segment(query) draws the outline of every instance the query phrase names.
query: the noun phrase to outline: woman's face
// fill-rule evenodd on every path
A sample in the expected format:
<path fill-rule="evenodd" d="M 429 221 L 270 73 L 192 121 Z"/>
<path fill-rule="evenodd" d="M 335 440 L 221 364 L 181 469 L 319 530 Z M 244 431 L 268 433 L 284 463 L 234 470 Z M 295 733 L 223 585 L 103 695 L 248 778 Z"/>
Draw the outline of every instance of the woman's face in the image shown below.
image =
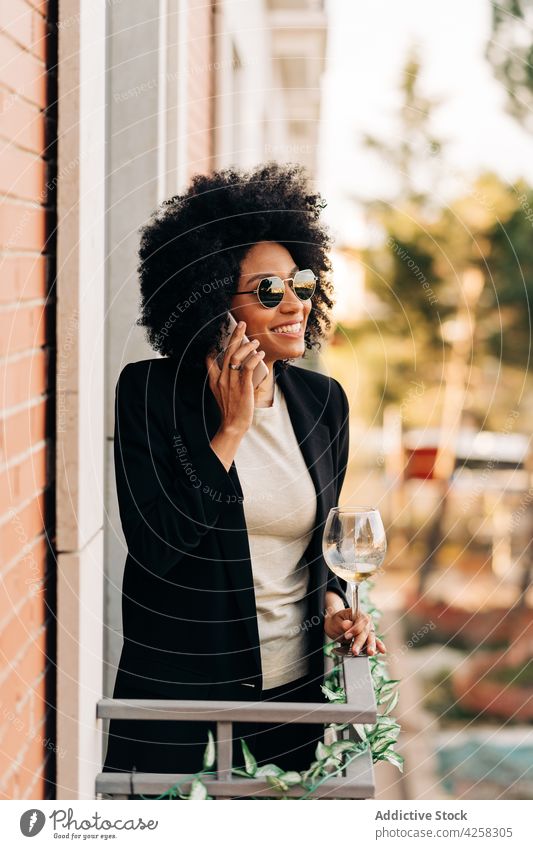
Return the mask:
<path fill-rule="evenodd" d="M 259 339 L 259 350 L 265 350 L 264 362 L 270 366 L 275 360 L 301 357 L 305 350 L 304 335 L 309 314 L 312 307 L 312 299 L 303 302 L 294 293 L 289 283 L 285 283 L 285 292 L 282 302 L 275 308 L 265 308 L 254 294 L 233 296 L 230 306 L 230 310 L 236 321 L 242 320 L 246 322 L 245 334 L 250 340 Z M 276 275 L 284 279 L 292 277 L 298 269 L 289 251 L 279 243 L 263 241 L 253 245 L 241 263 L 239 280 L 237 290 L 246 293 L 254 290 L 262 277 Z"/>

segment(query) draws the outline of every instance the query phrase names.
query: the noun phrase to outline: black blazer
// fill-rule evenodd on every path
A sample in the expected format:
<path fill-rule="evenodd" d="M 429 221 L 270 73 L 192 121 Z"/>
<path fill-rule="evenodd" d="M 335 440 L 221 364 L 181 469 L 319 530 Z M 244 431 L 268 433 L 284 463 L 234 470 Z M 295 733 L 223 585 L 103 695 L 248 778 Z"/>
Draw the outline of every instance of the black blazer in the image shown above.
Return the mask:
<path fill-rule="evenodd" d="M 187 371 L 171 358 L 157 358 L 131 363 L 123 368 L 116 385 L 114 460 L 120 516 L 128 550 L 123 580 L 122 608 L 124 643 L 118 671 L 144 688 L 167 697 L 184 698 L 180 684 L 197 681 L 253 685 L 258 695 L 262 686 L 260 650 L 251 564 L 241 488 L 234 462 L 228 472 L 208 443 L 220 425 L 221 413 L 209 385 L 205 366 L 198 372 Z M 336 590 L 348 607 L 344 592 L 346 585 L 330 573 L 323 559 L 321 543 L 324 524 L 329 509 L 338 503 L 349 454 L 348 400 L 344 391 L 336 379 L 291 365 L 284 371 L 276 362 L 274 374 L 285 397 L 293 427 L 318 495 L 315 529 L 305 554 L 309 567 L 307 631 L 312 675 L 323 675 L 323 607 L 326 588 Z"/>

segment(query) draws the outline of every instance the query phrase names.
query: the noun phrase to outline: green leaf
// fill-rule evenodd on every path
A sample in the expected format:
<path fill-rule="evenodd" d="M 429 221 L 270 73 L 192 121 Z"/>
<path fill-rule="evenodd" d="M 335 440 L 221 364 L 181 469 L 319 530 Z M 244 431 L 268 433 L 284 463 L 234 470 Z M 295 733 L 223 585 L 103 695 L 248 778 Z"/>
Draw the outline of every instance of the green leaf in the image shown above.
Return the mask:
<path fill-rule="evenodd" d="M 367 739 L 367 734 L 365 728 L 365 726 L 361 724 L 353 724 L 353 726 L 356 732 L 363 742 Z"/>
<path fill-rule="evenodd" d="M 248 773 L 244 770 L 240 768 L 234 767 L 232 767 L 232 774 L 234 774 L 243 777 L 248 778 L 250 777 Z"/>
<path fill-rule="evenodd" d="M 374 752 L 378 749 L 378 747 L 387 742 L 397 743 L 397 735 L 390 733 L 387 731 L 382 733 L 377 733 L 367 739 L 371 750 Z"/>
<path fill-rule="evenodd" d="M 268 784 L 277 790 L 283 791 L 287 791 L 289 789 L 289 785 L 284 782 L 279 776 L 272 776 L 268 775 L 266 780 Z"/>
<path fill-rule="evenodd" d="M 399 724 L 397 722 L 394 718 L 389 716 L 384 713 L 378 716 L 378 720 L 375 727 L 379 727 L 382 728 L 394 726 L 399 728 Z"/>
<path fill-rule="evenodd" d="M 403 774 L 404 760 L 403 756 L 393 751 L 388 751 L 390 752 L 385 753 L 383 760 L 386 760 L 399 769 Z"/>
<path fill-rule="evenodd" d="M 325 694 L 329 701 L 336 702 L 344 702 L 345 698 L 344 691 L 341 689 L 335 690 L 331 689 L 326 685 L 321 685 L 322 692 Z"/>
<path fill-rule="evenodd" d="M 246 771 L 249 775 L 253 777 L 257 770 L 257 763 L 255 758 L 250 751 L 245 741 L 241 739 L 241 746 L 245 763 L 245 767 Z"/>
<path fill-rule="evenodd" d="M 212 732 L 209 729 L 208 734 L 208 742 L 205 749 L 203 759 L 203 769 L 211 769 L 215 762 L 216 750 L 215 743 Z"/>
<path fill-rule="evenodd" d="M 387 699 L 383 697 L 390 697 L 394 691 L 398 683 L 389 681 L 390 682 L 384 682 L 379 688 L 379 693 L 380 701 L 377 703 L 381 703 Z"/>
<path fill-rule="evenodd" d="M 280 767 L 274 764 L 265 764 L 265 765 L 258 767 L 255 773 L 254 777 L 256 778 L 282 775 L 283 771 Z"/>
<path fill-rule="evenodd" d="M 328 757 L 331 753 L 331 748 L 320 741 L 317 745 L 315 752 L 315 756 L 317 760 L 321 761 Z"/>
<path fill-rule="evenodd" d="M 387 751 L 390 747 L 392 745 L 396 742 L 394 739 L 389 739 L 372 748 L 372 754 L 375 756 L 380 755 Z"/>
<path fill-rule="evenodd" d="M 289 786 L 293 786 L 301 784 L 302 778 L 301 773 L 294 771 L 282 772 L 278 777 L 285 785 Z"/>
<path fill-rule="evenodd" d="M 331 755 L 326 760 L 321 763 L 324 769 L 330 767 L 339 768 L 342 764 L 342 755 L 335 756 Z"/>
<path fill-rule="evenodd" d="M 302 772 L 303 782 L 307 784 L 309 782 L 313 781 L 318 775 L 321 771 L 321 764 L 317 766 L 315 761 L 315 765 L 311 767 L 303 773 Z"/>
<path fill-rule="evenodd" d="M 349 723 L 330 723 L 328 727 L 337 732 L 341 732 L 348 728 Z"/>
<path fill-rule="evenodd" d="M 190 792 L 188 798 L 190 800 L 204 800 L 208 798 L 207 790 L 204 784 L 199 778 L 195 778 L 192 783 Z"/>
<path fill-rule="evenodd" d="M 353 740 L 341 740 L 334 742 L 331 746 L 332 754 L 337 756 L 345 752 L 352 751 L 356 750 L 358 745 L 359 745 L 357 741 Z"/>
<path fill-rule="evenodd" d="M 392 698 L 387 706 L 386 710 L 384 712 L 385 715 L 388 715 L 396 706 L 398 702 L 399 698 L 399 693 L 398 691 L 393 694 Z"/>
<path fill-rule="evenodd" d="M 321 691 L 330 696 L 334 696 L 338 694 L 341 688 L 333 682 L 327 682 L 321 685 Z"/>

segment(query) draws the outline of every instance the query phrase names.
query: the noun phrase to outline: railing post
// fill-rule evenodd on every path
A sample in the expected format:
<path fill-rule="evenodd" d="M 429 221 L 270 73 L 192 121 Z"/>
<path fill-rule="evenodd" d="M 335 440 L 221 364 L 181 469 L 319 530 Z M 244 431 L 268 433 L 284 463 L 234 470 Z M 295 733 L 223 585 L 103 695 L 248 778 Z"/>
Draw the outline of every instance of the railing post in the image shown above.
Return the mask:
<path fill-rule="evenodd" d="M 216 726 L 216 766 L 217 764 L 216 777 L 217 781 L 221 781 L 226 782 L 231 780 L 232 776 L 233 745 L 232 734 L 232 721 L 217 721 Z"/>

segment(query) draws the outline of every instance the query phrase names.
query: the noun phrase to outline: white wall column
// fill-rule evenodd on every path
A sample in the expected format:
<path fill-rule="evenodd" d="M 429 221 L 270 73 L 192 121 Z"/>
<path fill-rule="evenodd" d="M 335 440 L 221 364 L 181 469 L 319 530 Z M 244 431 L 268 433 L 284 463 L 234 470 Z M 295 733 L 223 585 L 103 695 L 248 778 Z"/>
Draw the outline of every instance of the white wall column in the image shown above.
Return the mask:
<path fill-rule="evenodd" d="M 122 644 L 121 593 L 123 570 L 127 551 L 121 527 L 115 488 L 113 450 L 114 412 L 114 393 L 118 374 L 125 363 L 156 355 L 146 343 L 143 330 L 135 325 L 138 315 L 139 287 L 137 270 L 140 227 L 169 192 L 168 173 L 177 176 L 176 149 L 167 143 L 169 131 L 176 137 L 176 91 L 179 81 L 177 47 L 180 14 L 187 0 L 138 0 L 134 3 L 108 3 L 107 44 L 107 184 L 106 223 L 107 245 L 106 274 L 107 278 L 105 424 L 106 429 L 105 468 L 106 492 L 104 617 L 104 695 L 111 695 Z"/>
<path fill-rule="evenodd" d="M 57 438 L 56 489 L 58 569 L 57 624 L 58 653 L 57 692 L 58 748 L 65 754 L 57 758 L 57 799 L 94 798 L 94 776 L 100 769 L 100 734 L 95 715 L 95 701 L 101 696 L 103 596 L 103 488 L 104 282 L 105 14 L 106 5 L 88 0 L 60 0 L 59 11 L 58 239 L 57 248 Z"/>

